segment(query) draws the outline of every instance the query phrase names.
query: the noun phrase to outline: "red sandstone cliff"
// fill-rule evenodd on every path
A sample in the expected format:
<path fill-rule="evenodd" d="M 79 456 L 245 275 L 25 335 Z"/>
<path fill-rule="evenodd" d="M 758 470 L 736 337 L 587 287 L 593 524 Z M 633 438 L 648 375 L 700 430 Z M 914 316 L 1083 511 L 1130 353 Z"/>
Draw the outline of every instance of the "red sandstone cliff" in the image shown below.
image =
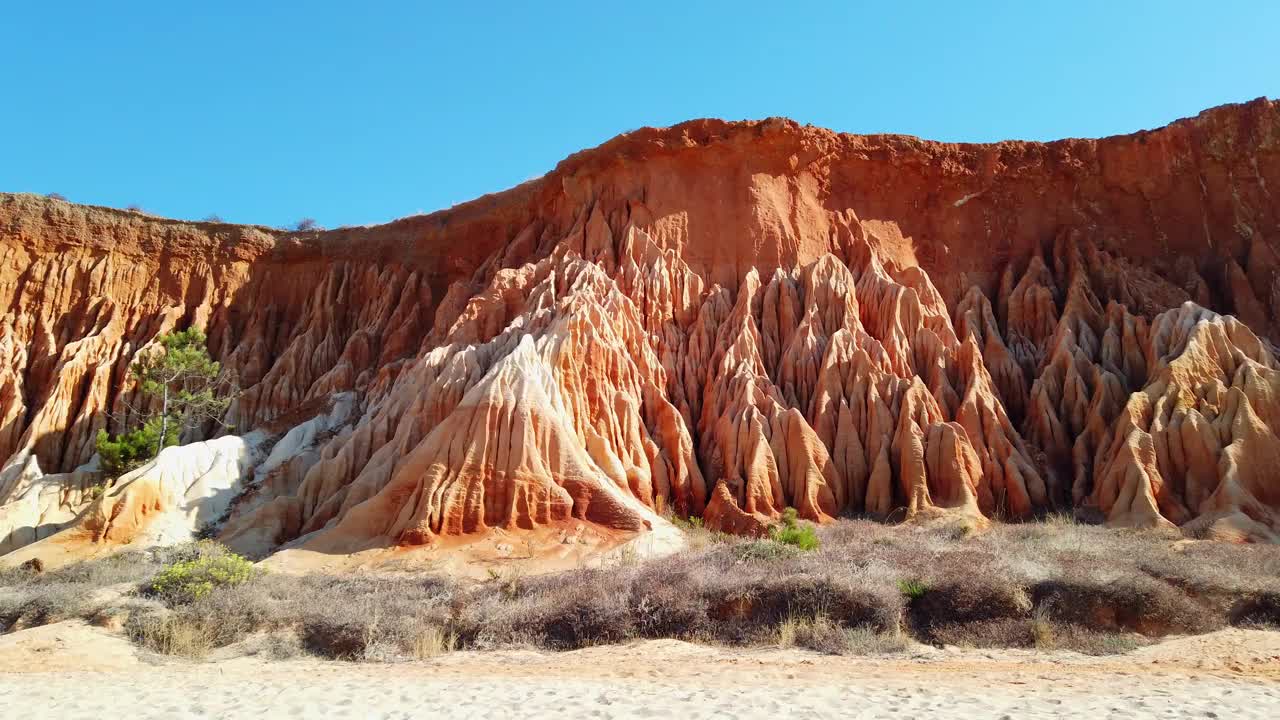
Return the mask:
<path fill-rule="evenodd" d="M 91 458 L 93 436 L 123 404 L 129 359 L 159 333 L 192 324 L 206 328 L 214 355 L 236 370 L 244 390 L 232 411 L 235 427 L 285 429 L 316 414 L 338 393 L 356 393 L 354 419 L 254 482 L 223 528 L 223 539 L 259 553 L 289 541 L 327 552 L 431 543 L 442 536 L 583 522 L 626 534 L 652 529 L 663 511 L 703 515 L 713 527 L 755 533 L 789 505 L 814 521 L 852 512 L 891 517 L 962 513 L 980 521 L 1079 508 L 1126 525 L 1176 524 L 1197 532 L 1274 541 L 1280 534 L 1280 377 L 1273 345 L 1280 322 L 1280 104 L 1261 99 L 1134 135 L 1050 143 L 942 144 L 907 137 L 842 135 L 780 119 L 738 123 L 705 120 L 634 132 L 568 158 L 542 179 L 444 211 L 375 227 L 304 233 L 162 219 L 22 195 L 0 195 L 0 506 L 29 497 L 42 473 L 67 473 Z M 68 474 L 65 493 L 44 489 L 46 510 L 82 502 L 83 477 Z"/>

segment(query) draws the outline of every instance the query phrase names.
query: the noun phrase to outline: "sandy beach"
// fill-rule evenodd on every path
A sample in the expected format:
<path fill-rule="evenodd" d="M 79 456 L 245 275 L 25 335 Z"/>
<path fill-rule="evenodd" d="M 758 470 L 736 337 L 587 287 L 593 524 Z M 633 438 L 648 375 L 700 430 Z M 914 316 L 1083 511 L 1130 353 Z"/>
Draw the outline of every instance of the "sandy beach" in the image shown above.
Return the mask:
<path fill-rule="evenodd" d="M 137 650 L 120 637 L 75 621 L 0 637 L 0 716 L 27 720 L 100 718 L 123 713 L 132 718 L 229 718 L 278 717 L 405 718 L 424 717 L 493 718 L 708 718 L 807 717 L 898 718 L 908 717 L 1273 718 L 1280 710 L 1280 633 L 1236 630 L 1174 640 L 1117 657 L 1092 658 L 1076 654 L 917 648 L 906 654 L 873 658 L 830 657 L 798 650 L 713 648 L 672 641 L 654 641 L 560 653 L 534 651 L 458 652 L 429 661 L 392 664 L 364 664 L 310 660 L 271 661 L 249 656 L 198 664 L 162 658 Z"/>

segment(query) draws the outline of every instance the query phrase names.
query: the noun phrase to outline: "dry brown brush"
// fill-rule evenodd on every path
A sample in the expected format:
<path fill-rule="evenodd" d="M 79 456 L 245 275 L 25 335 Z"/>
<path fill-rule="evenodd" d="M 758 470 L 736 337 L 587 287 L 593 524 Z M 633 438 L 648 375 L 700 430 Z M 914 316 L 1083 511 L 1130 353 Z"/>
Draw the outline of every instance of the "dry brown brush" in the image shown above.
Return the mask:
<path fill-rule="evenodd" d="M 202 596 L 157 597 L 146 588 L 163 569 L 226 551 L 204 544 L 110 557 L 50 572 L 23 569 L 0 572 L 0 632 L 73 618 L 120 625 L 139 643 L 158 652 L 196 657 L 266 637 L 279 653 L 304 652 L 327 658 L 382 661 L 431 657 L 458 648 L 532 647 L 562 650 L 648 638 L 670 638 L 730 645 L 785 645 L 838 654 L 898 652 L 916 641 L 944 646 L 1066 648 L 1094 654 L 1121 652 L 1165 635 L 1207 632 L 1230 625 L 1280 628 L 1280 547 L 1188 541 L 1174 533 L 1110 530 L 1060 521 L 1001 526 L 979 534 L 844 520 L 818 529 L 818 549 L 807 552 L 771 541 L 714 537 L 693 526 L 694 549 L 668 557 L 548 575 L 524 575 L 510 569 L 479 583 L 426 574 L 361 572 L 342 576 L 255 573 L 239 584 L 217 587 Z"/>

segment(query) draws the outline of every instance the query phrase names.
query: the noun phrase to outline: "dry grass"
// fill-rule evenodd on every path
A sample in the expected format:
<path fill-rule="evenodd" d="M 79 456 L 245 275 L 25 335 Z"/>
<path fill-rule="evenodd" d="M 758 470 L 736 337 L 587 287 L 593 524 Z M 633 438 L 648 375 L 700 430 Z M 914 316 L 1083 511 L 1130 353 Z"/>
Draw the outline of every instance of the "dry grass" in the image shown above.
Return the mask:
<path fill-rule="evenodd" d="M 153 576 L 164 566 L 152 553 L 124 553 L 99 560 L 82 563 L 50 572 L 39 572 L 26 568 L 8 570 L 0 574 L 0 632 L 43 625 L 79 617 L 88 617 L 116 602 L 119 597 Z"/>
<path fill-rule="evenodd" d="M 206 622 L 192 622 L 191 618 L 179 617 L 172 613 L 154 612 L 142 614 L 136 614 L 131 617 L 127 626 L 131 638 L 143 646 L 158 653 L 195 659 L 204 659 L 216 645 L 216 631 Z"/>
<path fill-rule="evenodd" d="M 777 628 L 777 646 L 782 647 L 797 647 L 832 655 L 878 655 L 902 652 L 909 647 L 909 642 L 897 630 L 883 631 L 864 627 L 848 628 L 824 616 L 810 617 L 794 617 L 784 620 Z"/>
<path fill-rule="evenodd" d="M 453 633 L 434 626 L 426 626 L 413 638 L 412 651 L 413 657 L 420 660 L 436 657 L 454 651 L 457 647 L 457 637 Z"/>
<path fill-rule="evenodd" d="M 0 631 L 76 617 L 122 617 L 132 638 L 157 652 L 200 658 L 227 646 L 261 642 L 273 654 L 304 652 L 327 658 L 366 661 L 426 659 L 460 648 L 534 647 L 568 649 L 647 638 L 672 638 L 731 645 L 783 645 L 836 654 L 897 653 L 913 640 L 941 645 L 1067 649 L 1093 654 L 1120 653 L 1165 635 L 1211 631 L 1229 624 L 1280 628 L 1280 547 L 1190 542 L 1170 533 L 1110 530 L 1054 519 L 1048 522 L 998 526 L 985 533 L 962 532 L 953 527 L 927 529 L 847 519 L 818 529 L 818 548 L 806 553 L 779 542 L 722 537 L 690 524 L 686 530 L 699 541 L 691 551 L 665 558 L 534 577 L 496 570 L 486 582 L 468 583 L 431 575 L 357 573 L 343 576 L 258 574 L 240 585 L 217 588 L 203 597 L 164 606 L 144 596 L 149 580 L 165 566 L 202 556 L 200 546 L 118 556 L 47 573 L 19 570 L 0 573 Z"/>

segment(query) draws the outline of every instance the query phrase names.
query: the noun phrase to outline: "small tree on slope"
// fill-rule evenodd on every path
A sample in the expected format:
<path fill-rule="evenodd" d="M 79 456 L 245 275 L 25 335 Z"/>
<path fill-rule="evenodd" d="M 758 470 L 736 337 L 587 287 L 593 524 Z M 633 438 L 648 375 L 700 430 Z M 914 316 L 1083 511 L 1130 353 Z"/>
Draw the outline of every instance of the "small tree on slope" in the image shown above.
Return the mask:
<path fill-rule="evenodd" d="M 143 410 L 129 406 L 131 417 L 142 419 L 142 426 L 113 439 L 105 430 L 99 431 L 96 443 L 102 471 L 113 478 L 154 458 L 164 447 L 177 445 L 184 430 L 211 422 L 220 422 L 231 400 L 230 381 L 222 375 L 220 364 L 209 356 L 204 335 L 197 327 L 158 337 L 158 346 L 139 355 L 129 369 L 144 396 L 155 400 L 159 410 Z"/>

